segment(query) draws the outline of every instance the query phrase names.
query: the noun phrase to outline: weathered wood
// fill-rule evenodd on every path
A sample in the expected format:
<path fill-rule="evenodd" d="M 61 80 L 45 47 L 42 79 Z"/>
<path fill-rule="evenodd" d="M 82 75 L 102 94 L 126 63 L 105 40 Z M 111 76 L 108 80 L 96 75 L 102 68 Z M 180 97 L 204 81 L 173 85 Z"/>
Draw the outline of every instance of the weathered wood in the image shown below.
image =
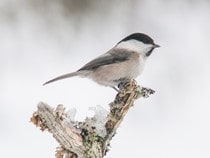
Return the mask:
<path fill-rule="evenodd" d="M 57 158 L 104 158 L 105 154 L 109 150 L 110 142 L 112 138 L 116 133 L 116 131 L 128 111 L 133 105 L 134 101 L 140 97 L 147 97 L 155 92 L 151 89 L 138 86 L 134 80 L 127 83 L 120 87 L 119 93 L 116 96 L 114 101 L 110 103 L 110 109 L 107 115 L 101 117 L 101 114 L 105 114 L 104 110 L 99 108 L 95 112 L 100 114 L 95 114 L 95 116 L 90 118 L 88 117 L 82 122 L 73 121 L 68 117 L 69 113 L 65 111 L 64 105 L 59 105 L 54 109 L 45 103 L 41 102 L 37 105 L 38 110 L 32 115 L 31 121 L 42 130 L 47 130 L 51 133 L 61 146 L 57 148 L 56 155 Z"/>

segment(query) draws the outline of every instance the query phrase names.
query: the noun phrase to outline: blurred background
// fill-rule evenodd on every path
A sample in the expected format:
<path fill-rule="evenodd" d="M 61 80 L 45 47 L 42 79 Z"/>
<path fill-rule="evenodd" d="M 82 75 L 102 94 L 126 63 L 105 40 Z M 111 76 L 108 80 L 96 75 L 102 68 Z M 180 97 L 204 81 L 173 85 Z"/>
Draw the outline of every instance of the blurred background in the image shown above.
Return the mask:
<path fill-rule="evenodd" d="M 209 97 L 210 81 L 210 28 L 210 1 L 206 0 L 131 0 L 115 0 L 111 1 L 91 0 L 0 0 L 0 123 L 0 148 L 2 157 L 18 157 L 45 158 L 54 157 L 55 148 L 59 145 L 48 132 L 42 132 L 29 122 L 38 102 L 43 101 L 53 106 L 62 103 L 69 109 L 73 107 L 77 109 L 77 119 L 81 120 L 86 116 L 94 115 L 87 107 L 100 105 L 109 110 L 108 103 L 114 99 L 116 93 L 113 89 L 100 86 L 90 80 L 76 77 L 51 84 L 45 87 L 41 86 L 45 81 L 62 74 L 77 70 L 84 64 L 113 47 L 116 43 L 129 34 L 136 32 L 143 32 L 151 36 L 162 47 L 155 50 L 147 62 L 144 72 L 137 80 L 139 84 L 156 90 L 156 94 L 147 99 L 139 99 L 128 113 L 111 143 L 111 148 L 106 157 L 110 158 L 119 157 L 124 158 L 131 157 L 136 158 L 140 157 L 149 158 L 184 158 L 188 157 L 195 158 L 199 157 L 210 158 L 210 101 Z"/>

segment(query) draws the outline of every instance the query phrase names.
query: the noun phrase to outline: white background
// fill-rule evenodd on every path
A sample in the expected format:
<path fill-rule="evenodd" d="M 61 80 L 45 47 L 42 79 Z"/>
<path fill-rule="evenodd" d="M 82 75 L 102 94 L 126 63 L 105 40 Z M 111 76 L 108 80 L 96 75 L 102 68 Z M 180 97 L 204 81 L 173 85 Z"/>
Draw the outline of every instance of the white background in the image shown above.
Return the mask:
<path fill-rule="evenodd" d="M 137 0 L 94 1 L 82 0 L 74 1 L 60 0 L 0 0 L 0 149 L 1 157 L 18 157 L 45 158 L 54 157 L 55 148 L 59 145 L 48 132 L 42 132 L 29 122 L 38 102 L 43 101 L 53 106 L 62 103 L 68 108 L 77 107 L 77 119 L 81 120 L 87 115 L 92 115 L 87 107 L 100 105 L 108 109 L 108 103 L 112 101 L 116 93 L 113 89 L 100 86 L 90 80 L 77 77 L 62 81 L 43 87 L 44 82 L 56 76 L 76 70 L 95 57 L 100 55 L 108 50 L 124 37 L 133 32 L 144 32 L 151 36 L 162 47 L 155 50 L 147 62 L 144 73 L 136 79 L 140 85 L 155 89 L 156 93 L 147 99 L 139 99 L 128 113 L 111 143 L 111 148 L 106 157 L 111 158 L 117 157 L 124 158 L 130 157 L 135 158 L 184 158 L 188 157 L 195 158 L 201 157 L 206 158 L 210 157 L 210 77 L 210 17 L 210 3 L 206 0 L 188 0 L 184 1 L 178 0 L 148 0 L 143 1 Z"/>

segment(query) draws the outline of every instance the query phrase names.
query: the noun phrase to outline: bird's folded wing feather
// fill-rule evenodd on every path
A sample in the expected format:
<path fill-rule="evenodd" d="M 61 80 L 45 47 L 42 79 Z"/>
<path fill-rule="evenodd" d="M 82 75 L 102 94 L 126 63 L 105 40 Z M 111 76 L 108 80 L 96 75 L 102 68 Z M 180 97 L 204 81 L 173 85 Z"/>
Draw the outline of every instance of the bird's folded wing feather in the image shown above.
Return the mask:
<path fill-rule="evenodd" d="M 91 61 L 78 70 L 78 71 L 85 70 L 91 70 L 99 68 L 101 66 L 106 65 L 113 64 L 126 61 L 127 60 L 128 60 L 132 52 L 128 52 L 123 50 L 113 50 L 112 48 L 112 52 L 108 52 Z"/>

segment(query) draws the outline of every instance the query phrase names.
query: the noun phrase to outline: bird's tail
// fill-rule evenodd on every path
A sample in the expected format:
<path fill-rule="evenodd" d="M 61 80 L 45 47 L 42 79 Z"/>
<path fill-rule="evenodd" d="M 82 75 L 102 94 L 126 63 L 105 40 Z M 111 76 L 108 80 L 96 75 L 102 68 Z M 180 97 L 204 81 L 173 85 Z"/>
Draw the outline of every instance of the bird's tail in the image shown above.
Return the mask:
<path fill-rule="evenodd" d="M 66 74 L 59 76 L 44 83 L 43 86 L 50 83 L 60 80 L 72 77 L 80 74 L 79 71 L 77 71 L 75 72 Z"/>

